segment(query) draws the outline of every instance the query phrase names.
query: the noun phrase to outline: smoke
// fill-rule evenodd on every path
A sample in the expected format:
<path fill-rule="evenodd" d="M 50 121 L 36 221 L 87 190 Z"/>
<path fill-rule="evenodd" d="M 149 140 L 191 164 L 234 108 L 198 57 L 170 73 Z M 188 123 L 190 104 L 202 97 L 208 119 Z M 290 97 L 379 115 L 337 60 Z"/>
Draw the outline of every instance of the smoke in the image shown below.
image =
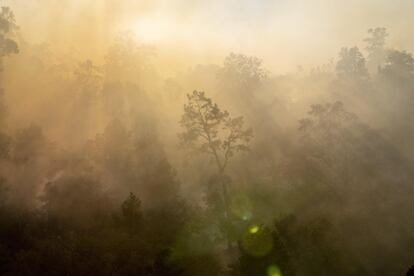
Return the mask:
<path fill-rule="evenodd" d="M 412 1 L 400 0 L 396 2 L 382 1 L 302 1 L 268 0 L 254 1 L 250 0 L 236 1 L 185 1 L 181 0 L 167 1 L 124 0 L 118 1 L 99 1 L 95 0 L 79 1 L 15 0 L 17 1 L 2 1 L 13 8 L 20 22 L 25 39 L 34 43 L 46 42 L 57 47 L 73 47 L 81 50 L 82 54 L 89 57 L 102 57 L 111 40 L 119 32 L 131 30 L 140 41 L 160 45 L 167 52 L 164 58 L 171 60 L 171 55 L 180 55 L 174 59 L 175 63 L 188 66 L 188 62 L 176 61 L 184 59 L 190 54 L 197 62 L 220 61 L 230 50 L 264 58 L 267 67 L 276 72 L 293 71 L 299 64 L 308 69 L 318 64 L 324 63 L 336 55 L 337 49 L 344 45 L 361 45 L 361 38 L 367 29 L 373 26 L 385 26 L 392 34 L 389 43 L 393 46 L 404 46 L 407 50 L 414 49 L 413 37 L 409 13 L 414 7 Z"/>
<path fill-rule="evenodd" d="M 223 216 L 216 184 L 223 180 L 215 176 L 215 159 L 209 155 L 215 146 L 225 149 L 242 126 L 253 131 L 255 137 L 223 154 L 230 160 L 226 171 L 230 197 L 229 203 L 238 218 L 238 227 L 250 222 L 259 233 L 262 226 L 273 227 L 275 218 L 289 239 L 304 239 L 292 250 L 310 269 L 312 261 L 300 254 L 303 244 L 312 243 L 312 236 L 292 234 L 288 231 L 310 231 L 305 224 L 316 217 L 324 217 L 315 227 L 325 231 L 325 218 L 331 225 L 330 235 L 345 243 L 339 247 L 345 261 L 339 267 L 358 266 L 350 256 L 366 260 L 366 275 L 372 275 L 388 265 L 401 272 L 413 254 L 405 254 L 412 237 L 412 169 L 414 157 L 412 116 L 414 60 L 409 52 L 414 50 L 413 1 L 267 0 L 191 1 L 176 0 L 3 0 L 0 5 L 11 6 L 18 28 L 5 35 L 20 47 L 2 55 L 0 113 L 2 117 L 0 135 L 0 184 L 7 187 L 8 201 L 27 209 L 47 211 L 70 222 L 78 216 L 87 228 L 91 217 L 102 216 L 132 192 L 141 200 L 145 210 L 174 206 L 181 197 L 198 207 L 200 212 L 214 225 L 214 218 Z M 194 112 L 182 107 L 191 100 L 186 95 L 195 90 L 205 92 L 205 102 L 219 104 L 210 106 L 213 113 L 235 120 L 220 121 L 222 128 L 232 128 L 228 137 L 221 137 L 226 131 L 216 128 L 213 134 L 218 139 L 198 147 L 203 154 L 196 154 L 181 145 L 177 134 L 182 133 L 181 116 L 188 110 L 187 126 L 193 126 Z M 223 225 L 213 229 L 196 225 L 209 237 Z M 298 216 L 298 221 L 277 219 L 286 215 Z M 130 194 L 131 206 L 141 206 L 136 197 Z M 315 254 L 329 251 L 314 245 Z M 383 253 L 381 262 L 375 255 L 379 250 Z M 353 232 L 361 233 L 360 237 L 353 239 Z M 194 135 L 194 127 L 186 135 Z M 263 254 L 270 254 L 272 245 Z"/>

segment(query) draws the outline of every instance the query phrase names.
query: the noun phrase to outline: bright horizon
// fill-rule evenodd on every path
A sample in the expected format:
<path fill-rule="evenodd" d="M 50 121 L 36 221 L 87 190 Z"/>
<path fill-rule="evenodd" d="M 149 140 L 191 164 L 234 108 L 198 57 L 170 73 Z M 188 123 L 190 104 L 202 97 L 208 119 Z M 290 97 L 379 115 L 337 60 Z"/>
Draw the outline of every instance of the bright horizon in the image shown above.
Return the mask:
<path fill-rule="evenodd" d="M 298 65 L 308 69 L 328 62 L 336 56 L 342 46 L 359 46 L 363 51 L 364 45 L 362 40 L 366 35 L 367 28 L 386 27 L 391 35 L 388 41 L 390 47 L 402 47 L 408 50 L 414 49 L 414 38 L 413 20 L 407 20 L 414 9 L 414 2 L 406 0 L 388 1 L 337 1 L 319 0 L 315 1 L 293 0 L 266 0 L 256 1 L 250 0 L 210 1 L 158 0 L 154 1 L 122 0 L 118 1 L 77 0 L 56 2 L 44 0 L 8 0 L 3 2 L 13 8 L 25 39 L 30 43 L 41 43 L 46 42 L 64 47 L 70 45 L 75 49 L 80 42 L 87 44 L 81 47 L 87 56 L 104 52 L 110 40 L 118 33 L 128 31 L 133 32 L 139 41 L 156 46 L 162 59 L 163 52 L 167 57 L 171 51 L 177 58 L 177 64 L 189 55 L 193 55 L 196 62 L 201 63 L 218 62 L 230 52 L 234 52 L 257 56 L 265 60 L 265 66 L 271 70 L 280 73 L 295 70 Z M 405 30 L 404 36 L 399 30 Z M 49 16 L 53 10 L 54 17 Z"/>

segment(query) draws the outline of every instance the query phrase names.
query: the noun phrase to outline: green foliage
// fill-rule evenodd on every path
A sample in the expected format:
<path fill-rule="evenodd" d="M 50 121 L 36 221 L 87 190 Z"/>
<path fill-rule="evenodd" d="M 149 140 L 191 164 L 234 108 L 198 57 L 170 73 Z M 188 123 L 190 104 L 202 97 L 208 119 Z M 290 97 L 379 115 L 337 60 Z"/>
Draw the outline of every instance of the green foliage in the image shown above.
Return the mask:
<path fill-rule="evenodd" d="M 249 228 L 246 234 L 249 238 L 248 243 L 242 244 L 242 253 L 240 258 L 241 264 L 241 275 L 256 275 L 260 273 L 265 276 L 269 268 L 275 266 L 281 271 L 281 275 L 364 275 L 362 268 L 357 264 L 353 258 L 342 253 L 342 244 L 334 239 L 332 225 L 326 219 L 320 218 L 315 218 L 300 222 L 297 217 L 287 216 L 277 221 L 271 231 L 265 227 L 257 225 L 255 229 Z M 348 262 L 354 264 L 354 266 L 347 266 Z"/>

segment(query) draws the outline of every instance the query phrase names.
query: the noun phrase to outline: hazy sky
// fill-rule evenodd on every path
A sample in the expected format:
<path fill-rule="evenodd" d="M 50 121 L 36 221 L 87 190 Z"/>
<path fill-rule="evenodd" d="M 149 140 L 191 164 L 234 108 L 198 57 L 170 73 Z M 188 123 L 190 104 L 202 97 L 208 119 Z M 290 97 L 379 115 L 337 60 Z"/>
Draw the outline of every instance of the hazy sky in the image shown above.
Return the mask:
<path fill-rule="evenodd" d="M 78 0 L 0 0 L 0 2 L 13 7 L 22 32 L 28 41 L 39 42 L 49 40 L 58 45 L 69 43 L 76 47 L 81 42 L 84 49 L 95 54 L 98 48 L 105 48 L 109 39 L 117 31 L 132 30 L 140 40 L 163 47 L 168 46 L 179 55 L 192 53 L 202 62 L 220 59 L 228 50 L 262 57 L 269 68 L 276 71 L 292 70 L 298 65 L 308 67 L 314 64 L 326 63 L 331 57 L 335 57 L 341 46 L 353 46 L 361 43 L 367 29 L 371 27 L 383 26 L 388 28 L 390 35 L 390 44 L 408 50 L 414 50 L 414 19 L 412 15 L 414 8 L 414 0 L 239 0 Z"/>

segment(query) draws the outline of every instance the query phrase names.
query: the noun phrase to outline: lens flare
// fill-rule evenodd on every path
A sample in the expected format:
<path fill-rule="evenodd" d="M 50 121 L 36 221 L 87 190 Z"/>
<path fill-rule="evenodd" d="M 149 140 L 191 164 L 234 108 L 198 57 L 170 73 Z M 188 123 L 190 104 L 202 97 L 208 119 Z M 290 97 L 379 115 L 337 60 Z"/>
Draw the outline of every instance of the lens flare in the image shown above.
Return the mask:
<path fill-rule="evenodd" d="M 242 239 L 242 247 L 245 252 L 249 255 L 255 257 L 262 257 L 268 255 L 272 251 L 273 247 L 273 237 L 271 232 L 268 228 L 257 225 L 253 225 L 248 228 Z"/>
<path fill-rule="evenodd" d="M 244 221 L 247 221 L 251 219 L 253 215 L 253 206 L 252 202 L 249 197 L 243 194 L 237 194 L 233 196 L 232 196 L 230 204 L 230 209 L 232 213 L 233 214 L 237 217 Z"/>
<path fill-rule="evenodd" d="M 279 268 L 275 265 L 270 265 L 267 270 L 267 276 L 282 276 L 282 274 Z"/>
<path fill-rule="evenodd" d="M 256 234 L 260 229 L 261 228 L 257 225 L 252 225 L 249 229 L 249 233 L 252 234 Z"/>

